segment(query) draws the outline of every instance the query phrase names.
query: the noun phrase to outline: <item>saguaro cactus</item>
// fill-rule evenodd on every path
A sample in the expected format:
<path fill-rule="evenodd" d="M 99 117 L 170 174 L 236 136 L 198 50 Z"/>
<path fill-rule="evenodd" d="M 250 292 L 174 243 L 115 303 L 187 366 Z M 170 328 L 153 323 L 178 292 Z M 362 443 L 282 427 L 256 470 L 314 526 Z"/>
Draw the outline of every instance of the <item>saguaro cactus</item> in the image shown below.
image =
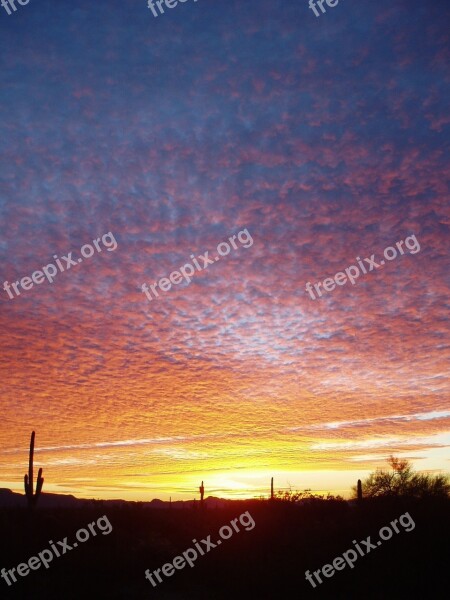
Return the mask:
<path fill-rule="evenodd" d="M 274 479 L 272 476 L 271 481 L 271 500 L 274 500 L 274 489 L 273 485 Z"/>
<path fill-rule="evenodd" d="M 27 499 L 29 508 L 32 509 L 36 504 L 41 493 L 44 481 L 42 477 L 42 468 L 39 469 L 38 474 L 36 487 L 36 491 L 34 494 L 33 487 L 34 486 L 33 479 L 33 465 L 34 453 L 35 433 L 33 430 L 31 437 L 30 445 L 29 462 L 29 470 L 28 474 L 25 474 L 24 479 L 25 494 Z"/>
<path fill-rule="evenodd" d="M 204 489 L 203 480 L 200 487 L 199 486 L 200 496 L 200 506 L 203 507 L 204 497 Z"/>
<path fill-rule="evenodd" d="M 357 486 L 357 496 L 358 502 L 361 502 L 363 498 L 362 489 L 362 483 L 360 479 L 358 479 Z"/>

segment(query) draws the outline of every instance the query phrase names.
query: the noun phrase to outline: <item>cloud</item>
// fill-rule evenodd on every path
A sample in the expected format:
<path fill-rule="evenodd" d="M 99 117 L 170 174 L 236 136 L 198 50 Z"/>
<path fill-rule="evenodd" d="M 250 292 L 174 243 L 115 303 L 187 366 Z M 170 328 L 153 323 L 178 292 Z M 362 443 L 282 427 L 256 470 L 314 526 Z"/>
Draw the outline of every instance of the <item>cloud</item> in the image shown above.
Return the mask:
<path fill-rule="evenodd" d="M 42 2 L 42 10 L 30 12 L 4 35 L 5 49 L 0 84 L 6 100 L 0 105 L 0 173 L 1 281 L 18 282 L 44 265 L 112 231 L 119 244 L 114 252 L 104 251 L 11 300 L 0 287 L 1 375 L 4 428 L 0 435 L 0 477 L 21 487 L 21 471 L 14 470 L 10 458 L 26 466 L 30 431 L 37 430 L 35 461 L 52 461 L 52 478 L 67 481 L 81 474 L 115 490 L 137 470 L 157 478 L 159 486 L 189 486 L 186 473 L 294 469 L 352 470 L 353 456 L 370 448 L 405 448 L 406 437 L 431 444 L 448 430 L 448 318 L 449 223 L 446 156 L 448 65 L 447 7 L 424 6 L 419 0 L 393 5 L 386 0 L 327 16 L 326 31 L 304 16 L 306 7 L 279 0 L 185 5 L 157 22 L 115 0 L 110 1 L 107 12 L 98 2 Z M 253 247 L 238 249 L 195 276 L 189 286 L 179 285 L 149 303 L 139 287 L 172 273 L 193 254 L 214 253 L 218 244 L 246 227 L 254 237 Z M 380 256 L 384 249 L 414 233 L 421 244 L 420 253 L 400 256 L 382 268 L 313 301 L 305 291 L 305 283 L 321 281 L 355 263 L 356 257 Z M 447 460 L 444 449 L 432 458 L 437 469 Z M 347 450 L 336 453 L 334 444 L 348 443 Z"/>

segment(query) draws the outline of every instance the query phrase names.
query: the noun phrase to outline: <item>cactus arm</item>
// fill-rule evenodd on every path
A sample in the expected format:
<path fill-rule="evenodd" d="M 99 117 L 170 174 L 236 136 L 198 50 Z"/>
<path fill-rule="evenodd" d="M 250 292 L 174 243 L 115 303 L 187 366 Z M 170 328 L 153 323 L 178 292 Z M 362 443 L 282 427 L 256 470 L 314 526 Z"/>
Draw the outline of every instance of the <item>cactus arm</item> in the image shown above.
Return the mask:
<path fill-rule="evenodd" d="M 38 474 L 37 484 L 36 489 L 36 499 L 40 496 L 42 489 L 44 481 L 44 478 L 42 478 L 42 468 L 40 468 Z"/>

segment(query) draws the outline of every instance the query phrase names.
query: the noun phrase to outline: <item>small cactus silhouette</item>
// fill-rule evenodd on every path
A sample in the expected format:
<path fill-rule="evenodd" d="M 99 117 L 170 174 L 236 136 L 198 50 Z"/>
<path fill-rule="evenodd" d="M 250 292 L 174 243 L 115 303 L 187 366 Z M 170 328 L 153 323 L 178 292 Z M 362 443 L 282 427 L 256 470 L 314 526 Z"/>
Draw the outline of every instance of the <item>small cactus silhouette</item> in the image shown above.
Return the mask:
<path fill-rule="evenodd" d="M 34 494 L 33 489 L 34 484 L 33 481 L 33 464 L 34 454 L 35 432 L 33 431 L 31 436 L 29 458 L 29 470 L 28 474 L 25 474 L 24 479 L 25 494 L 28 502 L 28 505 L 30 509 L 34 508 L 40 496 L 42 489 L 44 481 L 42 477 L 42 468 L 39 469 L 38 474 L 36 487 L 36 491 Z"/>
<path fill-rule="evenodd" d="M 358 479 L 357 486 L 357 498 L 359 502 L 361 502 L 363 498 L 362 487 L 362 483 L 360 479 Z"/>
<path fill-rule="evenodd" d="M 203 480 L 199 488 L 201 499 L 200 497 L 200 502 L 201 506 L 203 506 L 204 498 L 204 489 Z"/>

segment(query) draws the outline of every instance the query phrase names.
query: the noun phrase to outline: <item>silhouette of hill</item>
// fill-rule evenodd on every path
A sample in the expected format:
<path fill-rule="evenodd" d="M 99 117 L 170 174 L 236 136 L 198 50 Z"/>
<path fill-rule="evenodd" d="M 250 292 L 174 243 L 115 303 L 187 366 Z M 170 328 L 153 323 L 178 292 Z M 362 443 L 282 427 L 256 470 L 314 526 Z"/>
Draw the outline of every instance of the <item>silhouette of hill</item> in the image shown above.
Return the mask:
<path fill-rule="evenodd" d="M 97 503 L 105 507 L 123 506 L 127 506 L 139 505 L 143 507 L 154 508 L 168 508 L 177 509 L 192 508 L 194 505 L 194 500 L 183 501 L 183 500 L 169 502 L 158 499 L 154 499 L 145 502 L 129 501 L 119 499 L 109 500 L 87 499 L 79 499 L 72 495 L 49 493 L 42 492 L 39 501 L 37 509 L 64 508 L 80 508 Z M 0 488 L 0 508 L 25 508 L 28 503 L 24 494 L 14 492 L 6 488 Z M 241 500 L 228 500 L 210 496 L 204 502 L 208 508 L 213 508 L 224 507 L 230 504 L 242 502 Z"/>

